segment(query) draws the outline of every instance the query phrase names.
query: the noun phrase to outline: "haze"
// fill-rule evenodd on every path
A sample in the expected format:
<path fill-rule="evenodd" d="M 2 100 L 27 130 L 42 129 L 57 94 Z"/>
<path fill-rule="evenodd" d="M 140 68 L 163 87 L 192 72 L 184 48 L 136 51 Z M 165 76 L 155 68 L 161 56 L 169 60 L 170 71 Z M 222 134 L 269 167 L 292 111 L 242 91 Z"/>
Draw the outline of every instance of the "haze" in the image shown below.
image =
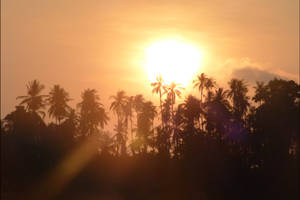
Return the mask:
<path fill-rule="evenodd" d="M 150 92 L 150 82 L 142 65 L 144 61 L 146 47 L 155 41 L 167 38 L 183 38 L 190 43 L 201 48 L 204 53 L 202 71 L 225 83 L 233 76 L 246 79 L 250 83 L 255 80 L 269 80 L 274 75 L 298 81 L 299 57 L 299 1 L 295 0 L 251 0 L 237 1 L 233 0 L 203 1 L 192 0 L 184 1 L 165 0 L 161 1 L 131 0 L 127 1 L 106 1 L 92 0 L 87 2 L 66 0 L 28 0 L 24 1 L 10 0 L 1 2 L 1 119 L 12 110 L 17 102 L 15 97 L 26 93 L 25 85 L 29 80 L 37 79 L 46 86 L 45 93 L 55 84 L 60 84 L 68 91 L 73 99 L 73 105 L 79 102 L 80 93 L 87 88 L 95 88 L 98 92 L 104 105 L 109 105 L 109 96 L 115 93 L 120 89 L 124 89 L 130 94 L 141 93 L 152 100 L 158 100 Z"/>

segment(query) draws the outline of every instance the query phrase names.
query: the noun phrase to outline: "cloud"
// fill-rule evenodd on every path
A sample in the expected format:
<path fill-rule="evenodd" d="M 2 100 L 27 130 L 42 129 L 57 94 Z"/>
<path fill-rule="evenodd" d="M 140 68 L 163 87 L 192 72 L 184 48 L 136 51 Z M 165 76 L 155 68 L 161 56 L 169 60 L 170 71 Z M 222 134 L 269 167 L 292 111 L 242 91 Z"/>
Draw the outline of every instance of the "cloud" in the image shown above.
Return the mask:
<path fill-rule="evenodd" d="M 261 81 L 267 82 L 275 77 L 279 78 L 286 79 L 286 78 L 276 74 L 263 70 L 250 66 L 249 66 L 242 68 L 238 69 L 234 69 L 232 72 L 232 78 L 235 78 L 244 79 L 250 82 Z"/>
<path fill-rule="evenodd" d="M 288 79 L 297 80 L 297 76 L 294 75 L 281 70 L 277 70 L 276 68 L 272 67 L 272 71 L 266 66 L 262 64 L 257 63 L 248 58 L 241 58 L 239 59 L 233 58 L 229 59 L 228 59 L 222 64 L 217 68 L 215 74 L 217 74 L 222 77 L 224 81 L 227 81 L 232 78 L 244 79 L 247 82 L 251 84 L 255 84 L 256 81 L 262 81 L 267 82 L 275 78 Z"/>

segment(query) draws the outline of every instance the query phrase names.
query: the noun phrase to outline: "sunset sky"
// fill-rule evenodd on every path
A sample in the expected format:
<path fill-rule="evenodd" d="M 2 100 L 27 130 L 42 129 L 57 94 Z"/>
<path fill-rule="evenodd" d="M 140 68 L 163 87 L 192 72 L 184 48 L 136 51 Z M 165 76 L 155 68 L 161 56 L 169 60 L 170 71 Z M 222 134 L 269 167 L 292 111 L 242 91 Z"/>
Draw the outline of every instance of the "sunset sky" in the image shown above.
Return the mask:
<path fill-rule="evenodd" d="M 187 0 L 183 1 L 175 0 L 111 0 L 107 1 L 93 0 L 86 1 L 72 0 L 2 0 L 1 5 L 1 118 L 13 110 L 17 103 L 16 96 L 26 95 L 26 85 L 28 81 L 37 79 L 46 86 L 44 93 L 48 93 L 50 88 L 55 84 L 59 84 L 67 90 L 73 100 L 71 104 L 73 106 L 79 102 L 81 92 L 87 88 L 97 89 L 102 102 L 107 108 L 110 103 L 109 96 L 113 95 L 121 88 L 131 95 L 143 93 L 147 98 L 157 102 L 158 97 L 151 94 L 151 89 L 149 77 L 145 68 L 146 49 L 157 41 L 173 39 L 183 41 L 199 49 L 203 53 L 198 73 L 203 72 L 215 78 L 221 87 L 232 77 L 243 78 L 251 85 L 255 80 L 266 81 L 275 76 L 291 79 L 298 81 L 299 67 L 299 0 L 245 0 L 241 1 L 231 0 Z"/>

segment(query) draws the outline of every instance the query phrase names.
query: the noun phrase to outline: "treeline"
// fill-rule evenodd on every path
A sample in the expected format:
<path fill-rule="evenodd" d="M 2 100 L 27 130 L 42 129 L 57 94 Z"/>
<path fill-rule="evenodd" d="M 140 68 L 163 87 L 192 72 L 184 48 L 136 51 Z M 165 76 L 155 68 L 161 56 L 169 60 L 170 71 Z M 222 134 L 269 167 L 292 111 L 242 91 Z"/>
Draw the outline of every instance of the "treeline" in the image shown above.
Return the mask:
<path fill-rule="evenodd" d="M 31 199 L 71 199 L 105 198 L 110 199 L 298 199 L 298 183 L 299 129 L 300 86 L 292 80 L 272 79 L 268 83 L 258 82 L 254 88 L 254 97 L 249 97 L 248 92 L 249 88 L 244 80 L 235 79 L 229 80 L 228 89 L 217 86 L 216 81 L 202 73 L 194 81 L 194 88 L 199 91 L 199 97 L 190 95 L 180 104 L 175 104 L 184 89 L 175 83 L 168 85 L 164 84 L 162 77 L 157 77 L 157 81 L 151 84 L 153 88 L 152 92 L 158 95 L 160 101 L 158 107 L 141 95 L 127 96 L 124 90 L 111 97 L 110 109 L 117 118 L 113 132 L 102 131 L 109 121 L 108 113 L 101 102 L 96 90 L 88 89 L 82 92 L 81 99 L 76 108 L 71 108 L 68 104 L 71 100 L 68 92 L 58 85 L 54 85 L 48 94 L 43 94 L 44 86 L 36 80 L 27 83 L 27 95 L 16 97 L 21 101 L 16 109 L 1 120 L 2 175 L 2 195 L 4 199 L 14 199 L 24 197 Z M 46 177 L 55 169 L 54 173 L 52 183 Z M 43 120 L 47 113 L 52 121 L 48 124 Z"/>

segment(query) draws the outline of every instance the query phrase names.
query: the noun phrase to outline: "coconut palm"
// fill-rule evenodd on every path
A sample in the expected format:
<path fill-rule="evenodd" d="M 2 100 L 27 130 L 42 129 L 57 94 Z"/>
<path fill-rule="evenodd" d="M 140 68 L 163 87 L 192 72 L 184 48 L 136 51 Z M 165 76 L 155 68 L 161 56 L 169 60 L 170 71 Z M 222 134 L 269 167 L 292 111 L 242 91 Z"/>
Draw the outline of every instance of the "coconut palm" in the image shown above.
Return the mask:
<path fill-rule="evenodd" d="M 168 96 L 163 103 L 162 106 L 163 107 L 162 111 L 163 115 L 162 114 L 163 118 L 163 122 L 165 126 L 169 126 L 171 121 L 171 100 Z M 163 128 L 165 128 L 164 126 Z"/>
<path fill-rule="evenodd" d="M 125 91 L 121 90 L 122 91 L 118 91 L 116 95 L 109 98 L 113 99 L 113 102 L 111 103 L 110 110 L 112 110 L 117 116 L 117 126 L 116 124 L 115 130 L 117 133 L 116 135 L 117 143 L 120 143 L 116 146 L 118 147 L 120 146 L 121 148 L 117 148 L 117 152 L 119 152 L 119 149 L 121 149 L 121 152 L 124 153 L 126 152 L 126 148 L 127 130 L 126 117 L 125 119 L 126 113 L 126 106 L 128 101 L 128 97 L 126 95 Z"/>
<path fill-rule="evenodd" d="M 175 102 L 176 104 L 176 97 L 177 97 L 181 98 L 181 94 L 184 89 L 183 87 L 179 87 L 179 84 L 177 84 L 173 82 L 170 85 L 166 86 L 165 91 L 165 92 L 170 100 L 171 100 L 171 109 L 172 119 L 174 119 L 174 112 L 173 114 L 174 109 L 173 109 L 174 107 Z"/>
<path fill-rule="evenodd" d="M 109 119 L 109 118 L 103 107 L 103 106 L 99 101 L 100 99 L 98 95 L 97 96 L 97 91 L 93 89 L 87 89 L 82 93 L 81 98 L 82 96 L 82 102 L 79 103 L 78 106 L 80 109 L 80 127 L 83 134 L 88 136 L 89 135 L 93 134 L 97 131 L 99 126 L 102 128 L 106 125 Z"/>
<path fill-rule="evenodd" d="M 185 112 L 186 112 L 184 104 L 179 104 L 174 114 L 174 118 L 173 133 L 171 140 L 172 144 L 173 144 L 173 148 L 172 150 L 175 158 L 179 158 L 182 152 L 183 136 L 182 132 L 185 127 L 186 123 Z M 199 106 L 198 108 L 200 108 Z"/>
<path fill-rule="evenodd" d="M 200 93 L 200 100 L 202 105 L 203 101 L 203 91 L 205 87 L 206 81 L 207 83 L 207 78 L 205 74 L 203 73 L 201 73 L 201 74 L 197 76 L 197 79 L 193 81 L 194 85 L 193 87 L 195 88 L 199 88 L 198 89 Z"/>
<path fill-rule="evenodd" d="M 151 123 L 152 129 L 153 127 L 153 125 L 154 119 L 157 113 L 156 108 L 156 106 L 152 103 L 154 102 L 148 101 L 144 103 L 143 110 L 142 112 Z"/>
<path fill-rule="evenodd" d="M 137 114 L 142 111 L 142 110 L 144 103 L 145 99 L 144 99 L 143 95 L 139 94 L 135 96 L 134 99 L 134 108 Z"/>
<path fill-rule="evenodd" d="M 160 101 L 160 105 L 161 119 L 162 127 L 163 125 L 163 120 L 162 105 L 162 93 L 165 87 L 163 83 L 164 82 L 161 76 L 157 76 L 156 79 L 157 82 L 151 83 L 152 88 L 153 86 L 152 93 L 159 94 Z"/>
<path fill-rule="evenodd" d="M 32 81 L 31 81 L 26 85 L 27 89 L 27 95 L 23 96 L 18 96 L 17 99 L 23 99 L 20 104 L 21 105 L 25 104 L 26 106 L 26 110 L 30 112 L 32 112 L 43 115 L 44 118 L 45 114 L 45 113 L 41 110 L 45 108 L 45 104 L 44 99 L 47 95 L 41 95 L 42 90 L 45 88 L 38 80 L 34 80 Z"/>
<path fill-rule="evenodd" d="M 233 112 L 235 116 L 241 119 L 247 111 L 248 108 L 250 104 L 248 103 L 249 98 L 247 95 L 248 89 L 246 83 L 241 79 L 242 80 L 236 79 L 231 79 L 228 83 L 230 87 L 229 94 L 228 92 L 228 97 L 232 99 L 233 108 Z"/>
<path fill-rule="evenodd" d="M 209 133 L 211 133 L 215 128 L 218 137 L 221 138 L 221 134 L 223 134 L 230 118 L 230 108 L 231 110 L 230 104 L 228 100 L 228 93 L 229 91 L 222 88 L 218 88 L 215 92 L 213 96 L 212 101 L 208 103 L 206 116 L 207 120 L 206 127 Z"/>
<path fill-rule="evenodd" d="M 118 91 L 116 95 L 114 96 L 109 97 L 114 100 L 113 101 L 110 106 L 110 110 L 114 110 L 112 111 L 117 115 L 118 121 L 118 123 L 123 123 L 124 114 L 124 110 L 126 106 L 127 102 L 127 97 L 125 91 L 121 90 L 122 91 Z"/>
<path fill-rule="evenodd" d="M 206 78 L 206 81 L 204 86 L 207 91 L 208 91 L 215 87 L 216 83 L 216 81 L 212 78 Z"/>
<path fill-rule="evenodd" d="M 215 92 L 214 98 L 213 101 L 216 102 L 223 104 L 226 108 L 230 109 L 230 104 L 227 98 L 229 91 L 227 90 L 222 89 L 224 88 L 218 88 Z"/>
<path fill-rule="evenodd" d="M 267 87 L 264 82 L 261 82 L 257 81 L 256 84 L 256 86 L 254 86 L 255 91 L 255 95 L 252 99 L 256 102 L 259 102 L 260 106 L 262 104 L 263 100 L 265 100 L 267 96 Z"/>
<path fill-rule="evenodd" d="M 67 117 L 70 108 L 67 104 L 71 99 L 69 98 L 69 94 L 62 88 L 58 85 L 54 85 L 49 94 L 47 100 L 48 105 L 50 106 L 48 110 L 49 116 L 55 118 L 59 125 L 61 121 L 61 120 Z"/>
<path fill-rule="evenodd" d="M 75 111 L 75 109 L 70 108 L 70 109 L 67 114 L 66 118 L 62 124 L 63 126 L 67 127 L 68 130 L 72 133 L 73 133 L 73 136 L 77 136 L 78 130 L 78 123 L 80 122 L 80 118 L 79 117 Z"/>
<path fill-rule="evenodd" d="M 202 111 L 201 107 L 200 106 L 200 100 L 195 97 L 191 95 L 189 95 L 185 100 L 183 104 L 184 112 L 183 111 L 184 117 L 187 123 L 186 124 L 189 128 L 193 128 L 195 120 L 199 119 L 200 115 Z"/>
<path fill-rule="evenodd" d="M 177 144 L 177 139 L 175 141 L 174 138 L 177 138 L 176 130 L 176 124 L 175 119 L 174 106 L 176 102 L 176 97 L 181 98 L 181 94 L 183 89 L 185 88 L 178 86 L 180 85 L 173 82 L 171 84 L 166 87 L 165 92 L 167 95 L 167 99 L 169 99 L 171 104 L 171 114 L 172 120 L 171 118 L 172 123 L 171 132 L 167 135 L 173 135 L 173 140 L 175 143 L 175 149 Z"/>
<path fill-rule="evenodd" d="M 110 137 L 110 133 L 108 132 L 102 132 L 99 138 L 99 145 L 101 152 L 102 155 L 112 154 L 114 150 L 114 142 L 113 137 Z"/>
<path fill-rule="evenodd" d="M 209 106 L 208 106 L 211 102 L 213 98 L 214 94 L 212 90 L 216 85 L 216 83 L 214 79 L 213 78 L 209 78 L 207 77 L 204 84 L 204 88 L 206 91 L 206 95 L 203 94 L 204 97 L 205 95 L 205 102 L 201 102 L 203 103 L 201 107 L 202 110 L 204 110 L 206 111 L 204 112 L 202 112 L 205 116 L 205 112 L 207 113 L 208 113 Z M 203 115 L 202 116 L 200 115 L 199 117 L 202 117 L 200 121 L 200 123 L 203 131 L 204 129 L 204 124 L 206 124 L 206 130 L 208 131 L 210 130 L 208 130 L 210 126 L 210 122 L 204 120 Z"/>
<path fill-rule="evenodd" d="M 115 140 L 115 145 L 116 149 L 115 150 L 117 155 L 125 154 L 126 152 L 126 130 L 123 123 L 119 123 L 115 125 L 114 130 L 117 133 L 113 136 L 114 142 Z"/>
<path fill-rule="evenodd" d="M 210 78 L 209 78 L 203 73 L 201 73 L 201 74 L 197 76 L 197 79 L 193 81 L 194 85 L 194 88 L 198 88 L 198 89 L 200 93 L 200 97 L 201 109 L 203 109 L 203 103 L 204 89 L 208 90 L 207 91 L 207 100 L 209 101 L 211 99 L 212 95 L 211 88 L 212 90 L 213 86 L 214 88 L 216 83 L 215 83 L 214 79 Z M 203 131 L 203 116 L 201 117 L 200 115 L 199 120 L 199 122 Z"/>
<path fill-rule="evenodd" d="M 216 85 L 216 83 L 214 79 L 212 78 L 206 78 L 205 85 L 204 83 L 204 87 L 206 90 L 206 100 L 207 102 L 211 101 L 213 94 L 212 90 Z"/>
<path fill-rule="evenodd" d="M 150 132 L 151 134 L 151 129 L 153 129 L 153 123 L 156 113 L 156 109 L 152 102 L 150 101 L 148 101 L 144 103 L 137 117 L 137 135 L 139 139 L 139 141 L 142 141 L 144 148 L 143 148 L 145 153 L 147 150 L 147 146 L 149 138 Z"/>
<path fill-rule="evenodd" d="M 130 124 L 131 140 L 133 140 L 133 122 L 132 118 L 133 116 L 134 100 L 134 96 L 129 96 L 131 97 L 127 97 L 127 101 L 124 109 L 125 115 L 125 119 L 126 123 L 128 122 L 128 118 L 129 118 Z"/>

